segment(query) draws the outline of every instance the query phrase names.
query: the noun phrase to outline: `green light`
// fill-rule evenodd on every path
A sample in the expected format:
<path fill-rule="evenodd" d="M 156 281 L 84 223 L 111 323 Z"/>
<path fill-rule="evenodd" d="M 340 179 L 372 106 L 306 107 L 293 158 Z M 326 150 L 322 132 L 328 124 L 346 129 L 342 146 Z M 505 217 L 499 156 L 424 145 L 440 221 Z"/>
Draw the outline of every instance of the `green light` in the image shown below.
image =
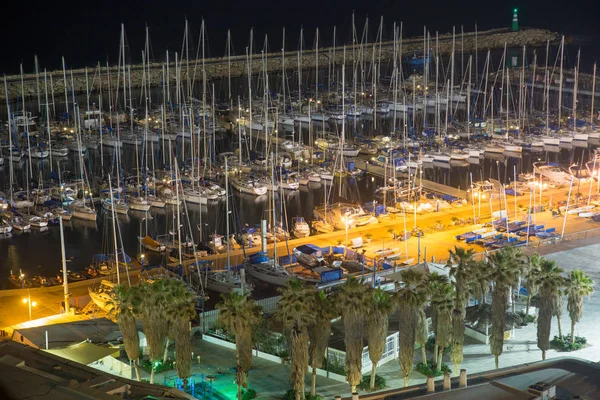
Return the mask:
<path fill-rule="evenodd" d="M 514 10 L 514 13 L 517 13 L 518 11 L 518 10 L 516 7 Z"/>

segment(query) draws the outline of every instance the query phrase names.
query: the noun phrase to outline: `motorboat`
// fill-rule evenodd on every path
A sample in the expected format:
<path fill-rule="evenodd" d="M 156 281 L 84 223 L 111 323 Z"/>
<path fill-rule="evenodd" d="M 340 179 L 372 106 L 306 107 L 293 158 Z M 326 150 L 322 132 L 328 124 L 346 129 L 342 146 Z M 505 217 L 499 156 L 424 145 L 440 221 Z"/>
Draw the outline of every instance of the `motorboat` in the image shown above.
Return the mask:
<path fill-rule="evenodd" d="M 300 263 L 307 265 L 310 267 L 316 267 L 322 265 L 324 262 L 321 249 L 317 246 L 310 244 L 302 245 L 297 247 L 292 250 L 293 254 Z"/>
<path fill-rule="evenodd" d="M 166 251 L 166 246 L 147 235 L 144 237 L 138 237 L 138 240 L 142 246 L 143 247 L 148 250 L 156 252 L 162 252 Z"/>

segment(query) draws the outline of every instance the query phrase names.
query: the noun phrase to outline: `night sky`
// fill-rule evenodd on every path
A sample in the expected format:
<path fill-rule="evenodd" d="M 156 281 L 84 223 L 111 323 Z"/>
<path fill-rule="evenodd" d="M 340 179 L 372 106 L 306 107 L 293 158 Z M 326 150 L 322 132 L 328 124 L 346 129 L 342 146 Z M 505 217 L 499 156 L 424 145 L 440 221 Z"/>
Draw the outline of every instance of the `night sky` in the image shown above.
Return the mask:
<path fill-rule="evenodd" d="M 480 30 L 510 26 L 513 7 L 519 7 L 520 25 L 547 29 L 577 36 L 588 43 L 599 42 L 599 12 L 597 0 L 577 0 L 567 1 L 551 0 L 481 1 L 423 0 L 419 1 L 371 0 L 235 1 L 218 0 L 186 1 L 167 0 L 127 1 L 102 0 L 93 2 L 68 0 L 56 2 L 34 0 L 15 4 L 19 7 L 9 10 L 5 5 L 0 30 L 2 34 L 2 55 L 0 59 L 0 73 L 16 73 L 22 61 L 26 71 L 33 71 L 33 55 L 38 54 L 41 68 L 56 69 L 60 67 L 61 55 L 65 55 L 68 67 L 77 67 L 109 61 L 116 63 L 119 48 L 120 24 L 124 23 L 128 42 L 134 62 L 141 59 L 146 24 L 149 25 L 153 59 L 163 60 L 166 48 L 175 53 L 181 49 L 185 18 L 187 17 L 191 28 L 191 43 L 195 46 L 198 42 L 201 20 L 204 16 L 207 29 L 208 55 L 220 56 L 224 54 L 227 29 L 231 29 L 234 54 L 244 54 L 251 26 L 255 29 L 255 48 L 262 49 L 265 33 L 269 38 L 270 50 L 281 49 L 282 26 L 286 26 L 287 48 L 297 48 L 300 26 L 304 26 L 304 40 L 308 47 L 312 47 L 315 28 L 319 26 L 322 45 L 331 42 L 333 24 L 337 26 L 337 42 L 351 39 L 351 14 L 355 11 L 357 29 L 361 33 L 366 16 L 370 17 L 370 39 L 375 38 L 380 16 L 384 16 L 385 37 L 390 37 L 394 21 L 404 21 L 404 36 L 421 35 L 425 24 L 431 32 L 450 32 L 455 24 L 459 33 L 463 23 L 465 31 L 473 31 L 476 21 Z"/>

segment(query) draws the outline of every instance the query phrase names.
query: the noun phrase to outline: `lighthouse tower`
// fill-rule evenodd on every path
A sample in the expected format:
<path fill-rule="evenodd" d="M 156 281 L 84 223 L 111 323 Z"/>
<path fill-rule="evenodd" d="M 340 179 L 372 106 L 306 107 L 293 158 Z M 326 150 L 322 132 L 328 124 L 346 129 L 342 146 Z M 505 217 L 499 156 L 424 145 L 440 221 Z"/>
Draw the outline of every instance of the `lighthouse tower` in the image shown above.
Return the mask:
<path fill-rule="evenodd" d="M 516 8 L 514 8 L 513 13 L 512 26 L 511 30 L 514 32 L 518 31 L 518 9 Z"/>

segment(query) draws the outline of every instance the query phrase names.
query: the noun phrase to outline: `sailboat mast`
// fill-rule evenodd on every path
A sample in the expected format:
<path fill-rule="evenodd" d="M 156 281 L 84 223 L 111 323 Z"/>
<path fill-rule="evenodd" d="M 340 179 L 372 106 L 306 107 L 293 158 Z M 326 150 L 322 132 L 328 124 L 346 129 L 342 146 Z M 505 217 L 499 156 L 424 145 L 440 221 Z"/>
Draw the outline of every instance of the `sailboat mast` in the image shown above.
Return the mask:
<path fill-rule="evenodd" d="M 21 91 L 22 108 L 24 128 L 26 134 L 28 147 L 28 153 L 30 178 L 33 178 L 32 171 L 32 160 L 30 140 L 29 123 L 27 114 L 25 106 L 25 96 L 24 87 L 23 70 L 23 66 L 24 65 L 20 64 L 20 69 Z"/>
<path fill-rule="evenodd" d="M 558 129 L 560 129 L 561 120 L 562 114 L 562 100 L 563 78 L 563 70 L 564 48 L 564 36 L 563 36 L 561 41 L 560 52 L 560 66 L 559 87 L 558 110 Z"/>
<path fill-rule="evenodd" d="M 281 52 L 282 56 L 282 86 L 283 100 L 282 109 L 285 116 L 286 114 L 286 82 L 287 84 L 286 75 L 285 54 L 285 27 L 283 27 L 282 36 L 282 48 Z"/>
<path fill-rule="evenodd" d="M 593 68 L 592 90 L 591 106 L 590 119 L 590 124 L 593 125 L 594 123 L 594 102 L 595 98 L 596 80 L 596 76 L 597 66 L 595 62 Z"/>
<path fill-rule="evenodd" d="M 230 252 L 230 248 L 229 225 L 229 198 L 228 175 L 228 157 L 225 157 L 225 178 L 226 200 L 226 234 L 227 242 L 226 240 L 227 246 L 227 268 L 229 268 L 231 263 Z"/>
<path fill-rule="evenodd" d="M 572 106 L 572 110 L 573 116 L 572 114 L 573 126 L 573 131 L 577 131 L 577 126 L 576 122 L 577 120 L 576 116 L 577 110 L 577 106 L 578 84 L 579 73 L 580 61 L 580 50 L 579 48 L 577 55 L 577 65 L 575 70 L 573 95 Z"/>
<path fill-rule="evenodd" d="M 8 89 L 6 77 L 4 74 L 5 101 L 6 101 L 8 123 L 9 143 L 9 171 L 10 191 L 11 205 L 13 202 L 13 165 L 12 160 L 13 156 L 12 133 L 12 126 L 13 118 L 11 114 Z"/>
<path fill-rule="evenodd" d="M 111 204 L 111 215 L 113 223 L 112 225 L 113 231 L 113 236 L 115 252 L 115 265 L 117 277 L 117 284 L 121 285 L 120 284 L 120 273 L 119 269 L 118 250 L 117 237 L 116 226 L 117 220 L 115 210 L 115 206 L 113 193 L 111 179 L 109 174 L 109 185 Z M 125 253 L 124 256 L 125 258 Z"/>
<path fill-rule="evenodd" d="M 49 157 L 50 159 L 50 171 L 53 172 L 52 149 L 51 135 L 50 120 L 50 111 L 48 94 L 47 75 L 46 69 L 44 69 L 44 87 L 46 107 L 46 123 L 48 134 Z"/>

